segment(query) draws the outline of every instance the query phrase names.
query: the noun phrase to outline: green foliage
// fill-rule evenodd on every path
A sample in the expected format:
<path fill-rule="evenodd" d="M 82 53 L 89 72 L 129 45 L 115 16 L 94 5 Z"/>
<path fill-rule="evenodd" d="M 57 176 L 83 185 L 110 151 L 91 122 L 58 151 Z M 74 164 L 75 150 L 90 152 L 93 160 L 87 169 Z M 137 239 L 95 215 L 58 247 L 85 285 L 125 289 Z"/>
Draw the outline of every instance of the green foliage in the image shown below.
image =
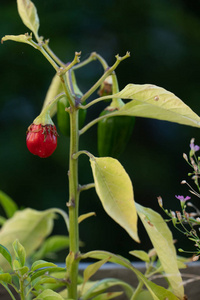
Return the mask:
<path fill-rule="evenodd" d="M 51 117 L 57 113 L 59 126 L 63 129 L 66 124 L 68 129 L 62 130 L 68 136 L 70 131 L 69 178 L 69 200 L 67 204 L 69 211 L 69 217 L 62 211 L 56 208 L 40 212 L 29 208 L 16 212 L 10 201 L 6 200 L 9 209 L 5 210 L 10 218 L 2 227 L 0 234 L 1 243 L 0 252 L 4 258 L 1 264 L 3 269 L 0 274 L 0 279 L 7 288 L 8 283 L 13 285 L 12 276 L 7 273 L 6 269 L 11 268 L 18 281 L 20 295 L 22 300 L 32 294 L 37 299 L 53 300 L 72 299 L 77 300 L 80 295 L 82 300 L 91 299 L 111 299 L 121 295 L 121 291 L 107 292 L 107 288 L 117 285 L 122 286 L 130 299 L 139 299 L 146 294 L 147 299 L 160 300 L 172 299 L 171 300 L 183 299 L 184 292 L 172 236 L 166 224 L 159 214 L 150 209 L 135 203 L 133 187 L 130 178 L 118 160 L 111 157 L 95 157 L 86 150 L 79 151 L 79 136 L 86 132 L 90 127 L 99 122 L 111 120 L 128 118 L 132 121 L 134 116 L 169 121 L 200 128 L 200 117 L 194 113 L 191 109 L 172 93 L 162 88 L 150 84 L 141 85 L 129 84 L 122 90 L 118 92 L 118 85 L 115 70 L 122 61 L 130 56 L 129 51 L 122 58 L 117 54 L 115 63 L 110 67 L 100 55 L 93 53 L 84 62 L 80 63 L 80 53 L 75 53 L 74 60 L 70 63 L 63 63 L 53 52 L 49 46 L 49 41 L 38 36 L 39 24 L 39 19 L 36 8 L 31 0 L 17 0 L 19 14 L 23 22 L 32 32 L 28 34 L 15 36 L 11 35 L 3 37 L 2 41 L 10 40 L 29 44 L 39 51 L 48 61 L 56 72 L 46 96 L 41 113 L 32 123 L 39 124 L 53 124 Z M 147 270 L 144 275 L 134 267 L 129 260 L 110 252 L 102 251 L 92 251 L 82 255 L 79 249 L 79 223 L 95 213 L 87 213 L 79 218 L 79 200 L 80 192 L 91 187 L 95 188 L 105 211 L 112 219 L 125 229 L 132 239 L 139 242 L 137 223 L 137 214 L 138 214 L 154 246 L 155 256 L 139 251 L 130 252 L 147 263 Z M 111 279 L 95 282 L 90 282 L 92 276 L 108 261 L 121 265 L 132 271 L 137 276 L 139 283 L 135 290 L 129 285 L 119 280 Z M 74 70 L 83 67 L 97 58 L 103 67 L 104 72 L 98 81 L 83 95 L 77 85 Z M 86 109 L 106 99 L 121 103 L 121 99 L 131 100 L 124 105 L 120 105 L 112 113 L 103 115 L 93 120 L 80 130 L 82 126 L 79 121 L 85 118 Z M 95 183 L 82 186 L 78 182 L 78 159 L 81 154 L 88 154 Z M 64 218 L 66 225 L 69 230 L 69 239 L 60 236 L 49 238 L 37 252 L 37 250 L 52 231 L 55 213 L 60 213 Z M 66 264 L 67 270 L 40 258 L 52 252 L 62 249 L 69 244 L 70 251 L 66 258 Z M 112 95 L 100 97 L 86 104 L 86 100 L 102 85 L 109 76 L 112 76 Z M 87 258 L 98 259 L 84 270 L 82 283 L 78 283 L 78 269 L 79 261 Z M 169 290 L 157 285 L 150 280 L 149 275 L 160 273 L 168 279 Z M 123 149 L 127 141 L 121 140 L 122 131 L 118 131 L 114 141 L 110 141 L 111 145 L 119 140 Z M 65 297 L 52 290 L 61 285 L 66 285 Z M 118 126 L 127 132 L 131 129 L 128 135 L 132 132 L 132 124 L 124 129 L 124 122 L 117 125 L 114 121 L 113 126 Z M 36 259 L 30 267 L 27 258 L 32 255 Z M 62 278 L 53 277 L 57 272 L 66 273 Z M 53 285 L 51 289 L 47 288 L 47 284 Z M 155 268 L 154 264 L 157 258 L 157 264 Z M 143 285 L 148 291 L 143 291 Z M 35 41 L 31 38 L 34 33 Z M 103 129 L 99 126 L 100 134 Z M 106 152 L 106 156 L 111 154 Z"/>
<path fill-rule="evenodd" d="M 139 241 L 137 233 L 137 216 L 135 207 L 133 191 L 132 184 L 128 175 L 118 160 L 108 157 L 101 158 L 93 157 L 90 160 L 94 179 L 95 183 L 95 188 L 104 208 L 108 215 L 109 215 L 127 231 L 134 240 Z"/>

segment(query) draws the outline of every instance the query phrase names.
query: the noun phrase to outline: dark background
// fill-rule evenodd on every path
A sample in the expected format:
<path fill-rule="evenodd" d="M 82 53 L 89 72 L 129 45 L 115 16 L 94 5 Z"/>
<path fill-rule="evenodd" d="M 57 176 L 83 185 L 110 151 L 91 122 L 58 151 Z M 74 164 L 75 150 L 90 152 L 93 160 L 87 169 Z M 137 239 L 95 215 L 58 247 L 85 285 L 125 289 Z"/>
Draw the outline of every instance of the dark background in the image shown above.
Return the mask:
<path fill-rule="evenodd" d="M 40 19 L 39 34 L 49 39 L 52 50 L 65 62 L 73 59 L 75 51 L 82 51 L 82 61 L 95 51 L 102 55 L 111 66 L 115 62 L 115 54 L 125 55 L 126 51 L 131 51 L 131 57 L 120 64 L 116 71 L 121 89 L 128 83 L 150 83 L 161 86 L 174 93 L 193 109 L 196 113 L 200 114 L 199 100 L 200 90 L 199 76 L 200 64 L 200 0 L 150 0 L 132 1 L 128 0 L 118 1 L 110 0 L 94 1 L 34 0 Z M 30 154 L 25 145 L 26 129 L 39 113 L 49 85 L 54 74 L 54 70 L 40 53 L 28 45 L 8 41 L 0 45 L 0 86 L 1 90 L 0 105 L 0 188 L 14 199 L 20 207 L 30 207 L 41 210 L 55 206 L 65 210 L 68 194 L 68 185 L 67 181 L 69 140 L 60 134 L 56 151 L 49 159 L 41 159 Z M 136 202 L 161 212 L 157 202 L 157 196 L 162 196 L 166 208 L 179 210 L 179 203 L 174 194 L 188 195 L 187 187 L 180 185 L 181 179 L 186 179 L 189 168 L 182 157 L 183 152 L 188 153 L 190 138 L 195 137 L 196 143 L 200 144 L 199 129 L 156 120 L 137 118 L 135 128 L 130 142 L 120 161 L 128 173 L 133 183 Z M 127 233 L 105 214 L 94 190 L 90 190 L 81 194 L 80 214 L 95 210 L 97 216 L 86 220 L 80 225 L 80 236 L 85 245 L 81 251 L 102 249 L 127 256 L 129 250 L 140 249 L 149 249 L 151 245 L 141 225 L 139 227 L 140 245 L 131 240 Z M 15 1 L 1 0 L 0 9 L 0 36 L 11 34 L 18 35 L 29 31 L 23 24 L 18 15 Z M 79 86 L 84 93 L 99 78 L 103 70 L 98 62 L 94 62 L 77 73 Z M 81 137 L 80 148 L 88 150 L 97 156 L 96 139 L 96 126 Z M 87 156 L 80 159 L 80 184 L 92 182 L 92 176 Z M 99 114 L 106 104 L 99 104 L 88 111 L 87 122 Z M 178 238 L 177 246 L 186 249 L 191 246 L 183 236 L 174 231 L 174 238 Z M 66 229 L 63 221 L 59 219 L 55 224 L 54 233 L 66 234 Z M 199 199 L 193 198 L 193 203 L 198 205 Z"/>

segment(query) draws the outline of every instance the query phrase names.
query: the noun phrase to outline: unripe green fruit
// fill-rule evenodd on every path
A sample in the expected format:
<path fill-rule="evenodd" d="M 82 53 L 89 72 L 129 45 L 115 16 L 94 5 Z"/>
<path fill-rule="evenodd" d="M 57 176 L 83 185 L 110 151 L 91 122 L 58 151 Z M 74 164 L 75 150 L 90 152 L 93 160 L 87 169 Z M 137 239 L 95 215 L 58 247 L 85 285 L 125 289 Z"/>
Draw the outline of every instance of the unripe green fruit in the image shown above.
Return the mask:
<path fill-rule="evenodd" d="M 98 139 L 98 150 L 99 156 L 103 157 L 110 156 L 114 158 L 118 158 L 124 151 L 131 136 L 134 126 L 135 122 L 135 118 L 134 117 L 124 116 L 114 116 L 116 117 L 111 117 L 103 119 L 98 122 L 98 127 L 97 131 Z M 110 113 L 112 112 L 106 109 L 99 115 L 102 116 Z"/>

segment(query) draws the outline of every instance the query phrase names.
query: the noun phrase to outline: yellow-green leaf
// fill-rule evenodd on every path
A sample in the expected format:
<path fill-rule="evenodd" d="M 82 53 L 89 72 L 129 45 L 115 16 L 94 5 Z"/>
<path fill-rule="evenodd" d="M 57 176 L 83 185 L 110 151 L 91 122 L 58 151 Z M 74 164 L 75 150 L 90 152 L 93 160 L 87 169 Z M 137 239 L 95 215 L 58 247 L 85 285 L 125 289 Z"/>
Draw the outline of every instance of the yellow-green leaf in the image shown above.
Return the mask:
<path fill-rule="evenodd" d="M 20 35 L 7 35 L 2 38 L 2 42 L 9 40 L 19 42 L 28 44 L 32 46 L 37 49 L 36 45 L 32 40 L 32 35 L 26 34 L 22 34 Z"/>
<path fill-rule="evenodd" d="M 62 84 L 60 78 L 57 74 L 55 74 L 48 89 L 43 105 L 43 107 L 42 109 L 48 105 L 50 101 L 63 91 Z M 57 109 L 57 105 L 54 105 L 51 109 L 50 113 L 51 119 L 56 113 Z"/>
<path fill-rule="evenodd" d="M 116 94 L 112 95 L 112 98 L 132 99 L 133 100 L 127 103 L 115 113 L 112 115 L 120 115 L 135 116 L 142 117 L 151 118 L 173 122 L 196 127 L 200 127 L 200 117 L 194 112 L 180 99 L 172 93 L 168 91 L 163 88 L 153 85 L 149 84 L 140 85 L 134 84 L 128 84 L 123 90 Z"/>
<path fill-rule="evenodd" d="M 38 35 L 39 23 L 39 19 L 36 8 L 32 1 L 28 0 L 17 0 L 17 4 L 18 12 L 23 22 L 34 34 L 36 36 Z"/>
<path fill-rule="evenodd" d="M 14 214 L 12 218 L 5 222 L 0 231 L 0 240 L 3 246 L 7 248 L 12 255 L 14 254 L 12 244 L 14 240 L 18 239 L 25 249 L 28 258 L 41 244 L 46 237 L 50 234 L 53 228 L 53 222 L 55 215 L 51 210 L 39 211 L 27 208 L 22 211 L 18 211 Z M 0 263 L 1 267 L 5 270 L 9 268 L 8 264 L 4 258 L 0 256 Z"/>
<path fill-rule="evenodd" d="M 107 214 L 126 230 L 133 239 L 139 242 L 137 231 L 137 215 L 134 201 L 134 197 L 132 184 L 130 179 L 128 175 L 119 161 L 110 157 L 101 157 L 103 158 L 92 157 L 90 160 L 94 179 L 95 183 L 95 187 L 96 191 Z"/>
<path fill-rule="evenodd" d="M 156 251 L 163 268 L 172 288 L 175 295 L 181 299 L 183 299 L 184 293 L 184 289 L 183 287 L 181 275 L 179 271 L 178 266 L 175 247 L 174 246 L 172 234 L 163 218 L 156 212 L 149 208 L 144 207 L 136 203 L 137 212 L 147 232 Z"/>

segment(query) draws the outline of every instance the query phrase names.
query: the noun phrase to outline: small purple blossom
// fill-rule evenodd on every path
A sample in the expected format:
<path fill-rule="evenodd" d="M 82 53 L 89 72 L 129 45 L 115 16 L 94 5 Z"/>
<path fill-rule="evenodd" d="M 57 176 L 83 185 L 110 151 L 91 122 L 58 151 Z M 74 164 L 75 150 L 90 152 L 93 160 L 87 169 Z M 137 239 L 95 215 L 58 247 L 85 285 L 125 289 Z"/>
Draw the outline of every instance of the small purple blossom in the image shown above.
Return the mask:
<path fill-rule="evenodd" d="M 176 198 L 181 201 L 184 202 L 191 199 L 191 197 L 187 196 L 185 197 L 181 195 L 175 195 Z"/>
<path fill-rule="evenodd" d="M 196 152 L 200 150 L 200 147 L 199 146 L 194 144 L 194 139 L 191 139 L 190 145 L 190 149 L 194 152 Z"/>

